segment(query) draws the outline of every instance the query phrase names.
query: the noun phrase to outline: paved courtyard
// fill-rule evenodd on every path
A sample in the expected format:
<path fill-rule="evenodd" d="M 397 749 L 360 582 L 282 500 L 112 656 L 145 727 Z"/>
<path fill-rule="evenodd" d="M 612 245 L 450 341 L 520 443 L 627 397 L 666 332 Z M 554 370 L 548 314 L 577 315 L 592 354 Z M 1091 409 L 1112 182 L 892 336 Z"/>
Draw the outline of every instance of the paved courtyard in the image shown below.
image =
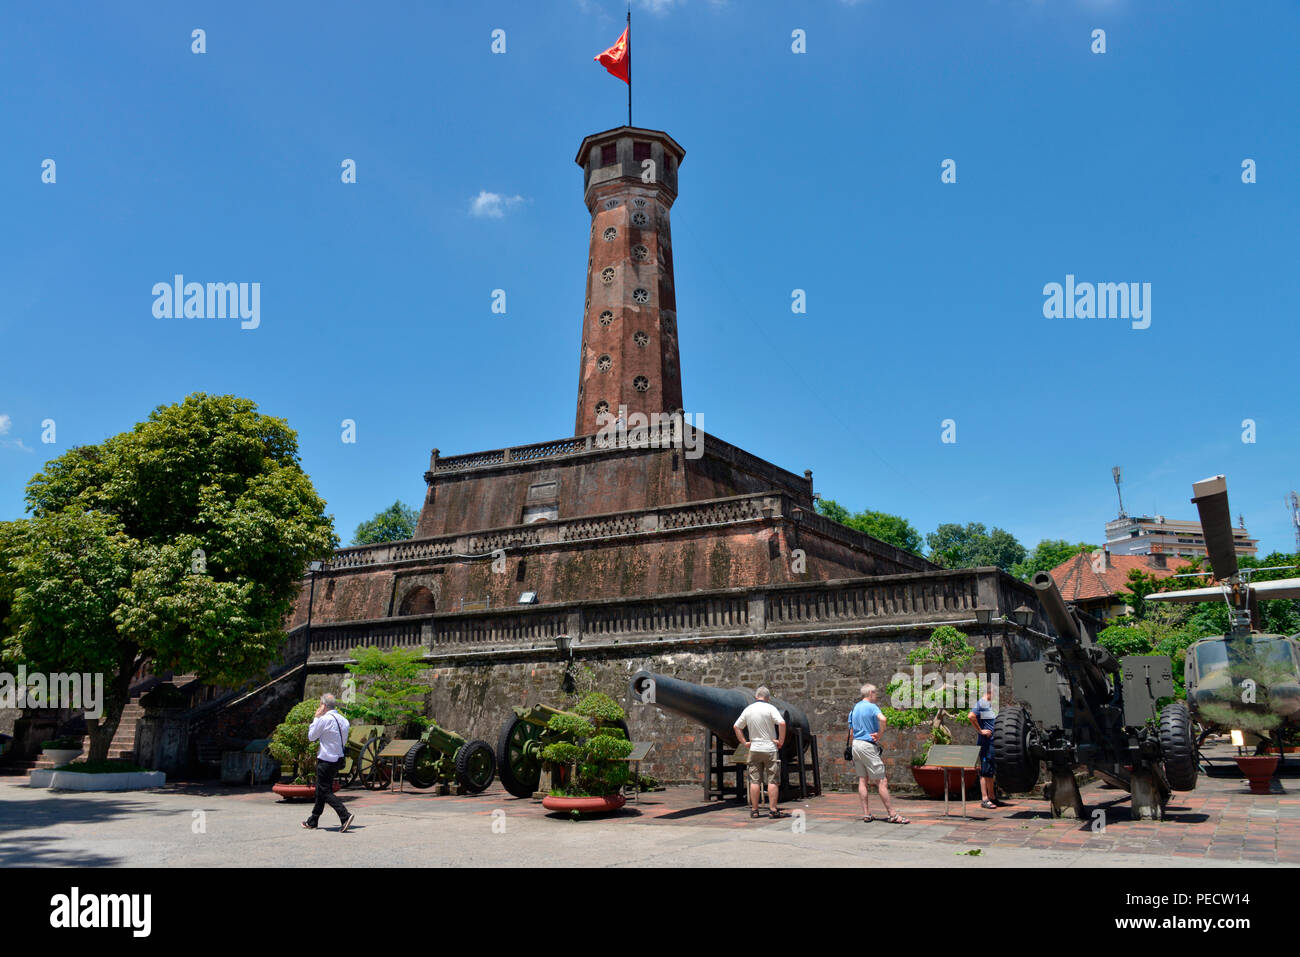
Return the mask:
<path fill-rule="evenodd" d="M 971 801 L 965 821 L 955 801 L 945 819 L 942 800 L 898 799 L 897 808 L 914 822 L 904 826 L 860 821 L 856 795 L 836 792 L 784 806 L 796 814 L 787 820 L 753 820 L 739 804 L 703 804 L 699 787 L 677 787 L 644 795 L 613 816 L 573 822 L 544 810 L 539 803 L 513 798 L 497 786 L 477 796 L 438 796 L 431 792 L 341 792 L 358 819 L 352 831 L 342 835 L 330 810 L 315 833 L 299 828 L 308 805 L 278 801 L 267 789 L 209 784 L 176 784 L 152 791 L 109 794 L 41 791 L 26 786 L 26 778 L 0 779 L 0 866 L 154 866 L 173 867 L 353 865 L 522 866 L 662 866 L 779 864 L 785 866 L 932 866 L 1163 867 L 1300 865 L 1300 778 L 1275 780 L 1270 795 L 1251 795 L 1241 778 L 1202 776 L 1195 792 L 1174 795 L 1166 822 L 1129 821 L 1127 794 L 1096 784 L 1084 788 L 1088 810 L 1102 809 L 1105 823 L 1052 820 L 1042 799 L 1018 799 L 992 812 Z"/>

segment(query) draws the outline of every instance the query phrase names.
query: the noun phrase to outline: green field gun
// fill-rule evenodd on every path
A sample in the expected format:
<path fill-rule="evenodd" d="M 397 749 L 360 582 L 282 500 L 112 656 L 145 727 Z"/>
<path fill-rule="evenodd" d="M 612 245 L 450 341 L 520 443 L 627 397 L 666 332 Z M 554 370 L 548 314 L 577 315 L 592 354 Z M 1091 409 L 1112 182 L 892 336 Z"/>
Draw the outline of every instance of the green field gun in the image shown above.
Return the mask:
<path fill-rule="evenodd" d="M 540 791 L 544 763 L 540 754 L 546 746 L 565 739 L 546 727 L 552 716 L 563 714 L 579 717 L 572 712 L 542 704 L 536 704 L 529 708 L 513 707 L 514 718 L 507 722 L 500 733 L 497 752 L 499 764 L 498 768 L 502 784 L 509 793 L 520 798 L 532 797 Z M 619 720 L 612 725 L 621 729 L 624 738 L 628 739 L 628 729 L 625 721 Z"/>
<path fill-rule="evenodd" d="M 432 722 L 419 741 L 406 755 L 404 766 L 404 780 L 417 788 L 425 789 L 438 784 L 448 785 L 457 782 L 463 792 L 480 793 L 490 786 L 496 775 L 497 763 L 491 746 L 484 740 L 468 740 L 461 735 L 443 728 Z"/>

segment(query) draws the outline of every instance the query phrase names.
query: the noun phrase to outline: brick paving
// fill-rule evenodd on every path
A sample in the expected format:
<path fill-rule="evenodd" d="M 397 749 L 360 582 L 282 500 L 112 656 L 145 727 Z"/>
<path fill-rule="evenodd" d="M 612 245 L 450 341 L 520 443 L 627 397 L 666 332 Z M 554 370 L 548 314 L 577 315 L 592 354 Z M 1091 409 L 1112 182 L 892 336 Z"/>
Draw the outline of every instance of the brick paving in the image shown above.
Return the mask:
<path fill-rule="evenodd" d="M 1131 820 L 1127 793 L 1102 784 L 1086 785 L 1082 792 L 1089 820 L 1053 820 L 1046 800 L 1019 796 L 995 810 L 980 809 L 978 801 L 967 801 L 967 820 L 962 820 L 960 800 L 952 800 L 945 818 L 943 802 L 914 797 L 894 797 L 895 809 L 913 821 L 910 825 L 892 825 L 880 819 L 884 811 L 873 789 L 870 803 L 877 822 L 861 822 L 857 794 L 841 792 L 781 804 L 784 810 L 803 813 L 806 828 L 857 832 L 874 839 L 941 843 L 966 849 L 1009 848 L 1062 851 L 1102 851 L 1117 855 L 1158 855 L 1176 861 L 1194 858 L 1209 862 L 1300 865 L 1300 779 L 1273 780 L 1273 794 L 1253 795 L 1242 778 L 1200 776 L 1196 791 L 1174 793 L 1163 822 Z M 748 807 L 733 801 L 704 803 L 700 787 L 679 786 L 642 795 L 618 814 L 637 818 L 637 823 L 665 827 L 681 824 L 720 828 L 789 827 L 791 822 L 749 818 Z M 488 816 L 502 808 L 510 815 L 541 819 L 551 814 L 539 802 L 511 797 L 497 785 L 477 796 L 438 795 L 432 791 L 374 792 L 355 790 L 345 792 L 355 809 L 436 806 L 438 810 Z M 264 802 L 263 792 L 237 796 Z"/>

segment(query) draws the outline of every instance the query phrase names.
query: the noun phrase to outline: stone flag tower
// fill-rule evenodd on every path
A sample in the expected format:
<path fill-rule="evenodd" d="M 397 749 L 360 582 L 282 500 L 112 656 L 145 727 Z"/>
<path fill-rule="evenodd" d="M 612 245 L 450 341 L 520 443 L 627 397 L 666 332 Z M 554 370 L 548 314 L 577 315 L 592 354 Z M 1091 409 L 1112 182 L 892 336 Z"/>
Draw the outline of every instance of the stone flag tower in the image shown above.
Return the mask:
<path fill-rule="evenodd" d="M 685 152 L 666 132 L 624 126 L 584 138 L 575 160 L 584 170 L 584 199 L 592 220 L 574 435 L 589 435 L 600 430 L 602 413 L 618 414 L 621 406 L 630 413 L 672 412 L 683 408 L 669 212 L 677 195 L 677 171 Z"/>

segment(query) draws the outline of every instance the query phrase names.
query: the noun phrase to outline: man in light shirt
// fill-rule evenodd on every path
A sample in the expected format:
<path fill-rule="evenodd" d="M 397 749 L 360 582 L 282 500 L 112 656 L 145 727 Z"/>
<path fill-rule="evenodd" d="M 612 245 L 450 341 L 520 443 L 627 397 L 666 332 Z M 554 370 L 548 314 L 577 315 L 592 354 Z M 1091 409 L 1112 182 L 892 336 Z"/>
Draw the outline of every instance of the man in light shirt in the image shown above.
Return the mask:
<path fill-rule="evenodd" d="M 740 744 L 750 748 L 747 772 L 752 819 L 760 817 L 761 787 L 765 782 L 769 799 L 770 817 L 777 818 L 785 816 L 777 807 L 780 776 L 780 750 L 785 741 L 786 724 L 781 714 L 770 702 L 770 690 L 763 685 L 754 692 L 757 700 L 742 711 L 734 726 Z M 748 741 L 744 733 L 747 729 L 750 735 Z"/>
<path fill-rule="evenodd" d="M 851 747 L 851 758 L 858 777 L 858 790 L 864 822 L 871 822 L 877 819 L 870 813 L 868 781 L 874 781 L 887 814 L 887 822 L 897 824 L 909 824 L 911 820 L 893 810 L 879 739 L 887 724 L 887 720 L 876 702 L 878 691 L 874 685 L 866 684 L 860 688 L 861 700 L 852 708 L 848 720 L 848 742 Z"/>
<path fill-rule="evenodd" d="M 337 711 L 335 696 L 327 693 L 322 696 L 313 721 L 308 730 L 308 740 L 320 742 L 317 759 L 316 793 L 314 806 L 311 816 L 301 824 L 305 829 L 316 829 L 325 804 L 329 804 L 338 814 L 340 821 L 340 832 L 347 832 L 356 817 L 347 811 L 346 804 L 334 794 L 333 787 L 335 776 L 342 766 L 349 726 L 349 721 Z"/>

